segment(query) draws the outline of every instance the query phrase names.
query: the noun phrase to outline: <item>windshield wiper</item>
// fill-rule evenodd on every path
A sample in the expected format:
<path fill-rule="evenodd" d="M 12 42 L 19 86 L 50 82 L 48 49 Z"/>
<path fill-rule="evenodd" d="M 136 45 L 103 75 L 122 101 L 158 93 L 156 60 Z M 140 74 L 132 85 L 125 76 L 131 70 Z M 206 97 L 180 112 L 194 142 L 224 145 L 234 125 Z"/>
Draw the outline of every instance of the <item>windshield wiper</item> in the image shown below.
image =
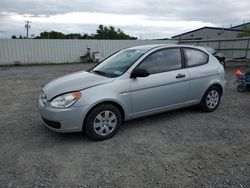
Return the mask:
<path fill-rule="evenodd" d="M 95 73 L 106 77 L 110 77 L 110 75 L 102 71 L 96 70 L 92 70 L 89 72 L 94 72 Z"/>

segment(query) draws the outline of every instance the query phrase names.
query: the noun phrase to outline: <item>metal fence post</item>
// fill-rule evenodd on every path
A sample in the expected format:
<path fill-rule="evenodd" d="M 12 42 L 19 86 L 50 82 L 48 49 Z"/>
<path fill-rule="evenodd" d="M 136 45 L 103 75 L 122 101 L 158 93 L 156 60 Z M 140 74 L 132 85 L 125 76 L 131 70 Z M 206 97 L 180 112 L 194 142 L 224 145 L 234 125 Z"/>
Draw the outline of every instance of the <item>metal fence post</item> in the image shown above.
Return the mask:
<path fill-rule="evenodd" d="M 250 43 L 250 38 L 248 38 L 246 49 L 245 55 L 245 59 L 247 59 L 248 52 Z"/>
<path fill-rule="evenodd" d="M 219 53 L 220 49 L 221 41 L 220 39 L 218 43 L 218 48 L 217 50 Z"/>

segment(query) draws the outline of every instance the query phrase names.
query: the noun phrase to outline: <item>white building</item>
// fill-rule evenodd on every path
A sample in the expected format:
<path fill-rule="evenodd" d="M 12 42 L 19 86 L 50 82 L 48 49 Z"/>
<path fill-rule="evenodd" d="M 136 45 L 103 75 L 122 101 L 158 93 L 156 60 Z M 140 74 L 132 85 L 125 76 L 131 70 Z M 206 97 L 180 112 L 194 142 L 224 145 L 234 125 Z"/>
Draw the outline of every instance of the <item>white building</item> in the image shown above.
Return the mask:
<path fill-rule="evenodd" d="M 238 38 L 240 33 L 241 33 L 243 28 L 248 27 L 250 27 L 250 22 L 249 22 L 228 28 L 212 27 L 204 27 L 200 28 L 190 31 L 177 35 L 172 37 L 172 39 L 181 40 L 197 40 L 216 39 L 225 39 Z"/>
<path fill-rule="evenodd" d="M 231 29 L 234 29 L 241 30 L 245 27 L 250 27 L 250 22 L 246 22 L 248 23 L 244 23 L 236 26 L 231 27 Z"/>
<path fill-rule="evenodd" d="M 198 29 L 183 33 L 172 37 L 172 39 L 181 40 L 197 40 L 216 39 L 220 39 L 233 38 L 237 38 L 241 32 L 241 29 L 232 28 L 228 28 L 210 27 L 203 27 Z"/>

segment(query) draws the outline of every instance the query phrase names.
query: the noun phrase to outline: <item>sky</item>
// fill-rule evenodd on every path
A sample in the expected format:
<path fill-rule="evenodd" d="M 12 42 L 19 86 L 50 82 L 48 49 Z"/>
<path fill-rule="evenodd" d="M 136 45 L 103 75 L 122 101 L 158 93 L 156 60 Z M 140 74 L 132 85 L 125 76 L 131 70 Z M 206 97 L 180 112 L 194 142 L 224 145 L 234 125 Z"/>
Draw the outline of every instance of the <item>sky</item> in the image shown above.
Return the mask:
<path fill-rule="evenodd" d="M 175 35 L 205 26 L 220 27 L 228 27 L 240 24 L 250 21 L 250 0 L 218 0 L 214 1 L 208 0 L 121 0 L 46 0 L 0 0 L 0 38 L 10 38 L 13 34 L 18 35 L 27 35 L 24 27 L 26 19 L 31 21 L 31 25 L 30 34 L 38 35 L 44 31 L 49 31 L 53 30 L 65 33 L 72 33 L 91 34 L 95 32 L 99 24 L 107 25 L 111 25 L 121 29 L 128 34 L 143 39 L 170 38 Z"/>

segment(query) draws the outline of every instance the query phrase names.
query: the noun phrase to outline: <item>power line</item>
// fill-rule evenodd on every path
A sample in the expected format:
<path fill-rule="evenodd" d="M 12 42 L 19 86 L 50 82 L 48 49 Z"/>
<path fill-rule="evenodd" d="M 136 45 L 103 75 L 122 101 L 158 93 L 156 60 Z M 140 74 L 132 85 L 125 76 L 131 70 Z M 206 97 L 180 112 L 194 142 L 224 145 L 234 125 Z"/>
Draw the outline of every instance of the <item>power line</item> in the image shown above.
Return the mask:
<path fill-rule="evenodd" d="M 32 27 L 30 25 L 31 21 L 27 21 L 29 20 L 25 21 L 26 25 L 25 23 L 26 33 L 26 39 L 28 39 L 29 35 L 29 29 Z"/>

